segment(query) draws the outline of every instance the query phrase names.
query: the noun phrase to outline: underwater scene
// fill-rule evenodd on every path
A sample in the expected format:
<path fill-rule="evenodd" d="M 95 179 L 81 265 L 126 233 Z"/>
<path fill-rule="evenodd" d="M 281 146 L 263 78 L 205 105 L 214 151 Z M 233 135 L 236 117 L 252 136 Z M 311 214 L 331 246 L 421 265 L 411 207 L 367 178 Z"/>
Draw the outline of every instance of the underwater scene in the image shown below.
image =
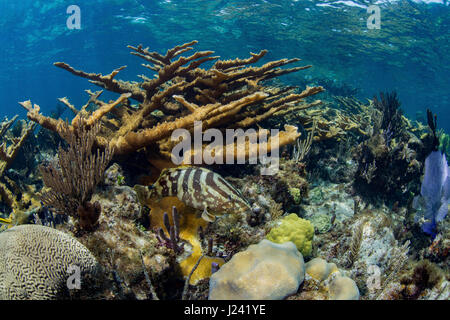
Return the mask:
<path fill-rule="evenodd" d="M 0 0 L 0 122 L 0 300 L 450 300 L 450 81 L 450 1 L 444 0 L 215 0 Z"/>

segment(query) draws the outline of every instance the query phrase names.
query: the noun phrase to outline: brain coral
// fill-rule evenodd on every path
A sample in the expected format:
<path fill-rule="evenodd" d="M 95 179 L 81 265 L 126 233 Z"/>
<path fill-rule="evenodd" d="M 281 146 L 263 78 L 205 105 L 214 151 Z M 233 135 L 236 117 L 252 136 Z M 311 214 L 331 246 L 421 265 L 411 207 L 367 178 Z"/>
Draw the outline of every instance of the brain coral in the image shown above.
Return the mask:
<path fill-rule="evenodd" d="M 88 276 L 95 276 L 99 270 L 99 266 L 96 260 L 86 247 L 71 236 L 55 229 L 38 225 L 19 225 L 0 233 L 0 299 L 54 299 L 68 297 L 69 293 L 67 286 L 67 280 L 74 272 L 68 270 L 69 266 L 78 266 L 80 270 L 81 290 Z"/>
<path fill-rule="evenodd" d="M 314 228 L 310 221 L 300 218 L 295 214 L 290 214 L 283 218 L 280 225 L 272 229 L 267 236 L 267 239 L 273 242 L 278 243 L 282 243 L 290 241 L 294 243 L 299 251 L 305 256 L 310 256 L 312 249 L 312 241 L 314 234 Z"/>
<path fill-rule="evenodd" d="M 276 244 L 267 240 L 263 240 L 255 245 L 251 245 L 247 250 L 235 254 L 231 260 L 223 265 L 220 269 L 211 276 L 210 283 L 209 300 L 279 300 L 284 298 L 289 295 L 296 293 L 300 285 L 304 281 L 305 269 L 303 258 L 292 242 L 288 242 L 281 244 Z"/>

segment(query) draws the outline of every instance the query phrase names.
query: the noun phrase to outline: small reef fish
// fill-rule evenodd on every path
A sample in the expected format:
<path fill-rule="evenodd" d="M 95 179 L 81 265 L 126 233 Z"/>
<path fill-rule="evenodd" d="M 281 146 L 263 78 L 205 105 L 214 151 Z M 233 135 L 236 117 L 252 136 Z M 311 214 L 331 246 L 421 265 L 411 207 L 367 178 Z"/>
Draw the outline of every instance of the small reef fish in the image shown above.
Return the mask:
<path fill-rule="evenodd" d="M 164 169 L 158 179 L 151 188 L 151 196 L 157 196 L 162 197 L 175 196 L 186 205 L 203 211 L 202 218 L 209 222 L 215 221 L 215 216 L 227 213 L 232 214 L 243 213 L 251 210 L 250 204 L 244 198 L 240 191 L 235 188 L 220 175 L 210 170 L 201 167 L 185 166 L 179 166 L 181 167 Z"/>

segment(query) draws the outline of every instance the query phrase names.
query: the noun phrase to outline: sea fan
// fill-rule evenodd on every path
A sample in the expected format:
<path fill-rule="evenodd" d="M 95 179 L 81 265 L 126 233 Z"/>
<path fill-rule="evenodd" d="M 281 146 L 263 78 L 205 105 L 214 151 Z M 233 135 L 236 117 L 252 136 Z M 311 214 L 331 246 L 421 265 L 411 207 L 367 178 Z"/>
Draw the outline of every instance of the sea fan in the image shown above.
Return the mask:
<path fill-rule="evenodd" d="M 450 172 L 445 155 L 440 151 L 432 151 L 425 161 L 425 173 L 421 188 L 421 196 L 416 197 L 414 200 L 413 207 L 418 210 L 415 218 L 416 222 L 424 219 L 425 221 L 422 225 L 422 230 L 426 233 L 435 236 L 436 223 L 442 221 L 448 213 L 448 206 L 450 202 Z"/>

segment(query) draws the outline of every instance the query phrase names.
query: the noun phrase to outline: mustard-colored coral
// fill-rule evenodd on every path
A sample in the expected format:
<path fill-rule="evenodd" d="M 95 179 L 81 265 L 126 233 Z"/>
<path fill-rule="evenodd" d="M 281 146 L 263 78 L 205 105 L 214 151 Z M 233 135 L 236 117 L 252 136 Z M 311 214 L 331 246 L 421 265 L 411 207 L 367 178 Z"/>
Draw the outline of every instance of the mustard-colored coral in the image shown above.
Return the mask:
<path fill-rule="evenodd" d="M 299 251 L 305 256 L 310 256 L 312 249 L 312 241 L 314 234 L 314 228 L 310 221 L 300 218 L 295 214 L 290 214 L 282 219 L 280 225 L 272 229 L 267 236 L 267 239 L 273 242 L 278 243 L 284 243 L 290 241 L 294 243 Z"/>
<path fill-rule="evenodd" d="M 187 56 L 181 55 L 193 50 L 197 40 L 177 46 L 163 54 L 152 52 L 140 45 L 136 47 L 128 46 L 133 50 L 132 54 L 146 61 L 145 68 L 155 75 L 141 75 L 142 82 L 117 80 L 115 76 L 126 67 L 121 67 L 106 75 L 85 72 L 74 68 L 63 62 L 56 62 L 55 65 L 77 76 L 85 78 L 97 86 L 120 95 L 116 100 L 109 103 L 99 100 L 102 91 L 93 92 L 87 91 L 90 96 L 89 101 L 78 110 L 66 97 L 59 100 L 76 115 L 69 126 L 70 130 L 75 130 L 78 119 L 83 119 L 83 124 L 90 126 L 100 122 L 102 128 L 96 138 L 96 145 L 104 148 L 109 145 L 113 148 L 115 154 L 129 154 L 147 147 L 149 161 L 160 157 L 170 159 L 172 149 L 175 143 L 170 138 L 173 131 L 182 128 L 193 132 L 195 121 L 202 121 L 203 129 L 216 128 L 223 131 L 229 128 L 253 128 L 264 120 L 282 111 L 295 107 L 297 111 L 310 108 L 312 104 L 305 103 L 304 99 L 323 91 L 322 87 L 308 87 L 297 93 L 295 88 L 279 88 L 265 84 L 263 81 L 312 67 L 304 66 L 281 69 L 280 67 L 300 61 L 296 58 L 272 61 L 257 67 L 249 66 L 264 57 L 267 51 L 263 50 L 247 59 L 218 60 L 219 56 L 213 56 L 214 51 L 199 51 Z M 63 120 L 44 116 L 40 112 L 40 106 L 29 101 L 25 101 L 20 104 L 28 111 L 27 115 L 29 119 L 61 135 Z M 288 126 L 278 133 L 279 147 L 295 142 L 299 135 L 296 127 Z M 244 154 L 248 156 L 251 149 L 248 143 L 245 148 L 234 153 L 235 158 Z M 205 62 L 216 61 L 209 69 L 200 68 Z M 236 149 L 236 144 L 223 151 L 223 156 Z M 271 144 L 267 143 L 260 147 L 270 149 Z M 266 130 L 260 129 L 257 134 L 264 134 Z M 130 105 L 132 100 L 139 102 L 134 106 Z M 320 104 L 316 100 L 313 105 Z"/>

